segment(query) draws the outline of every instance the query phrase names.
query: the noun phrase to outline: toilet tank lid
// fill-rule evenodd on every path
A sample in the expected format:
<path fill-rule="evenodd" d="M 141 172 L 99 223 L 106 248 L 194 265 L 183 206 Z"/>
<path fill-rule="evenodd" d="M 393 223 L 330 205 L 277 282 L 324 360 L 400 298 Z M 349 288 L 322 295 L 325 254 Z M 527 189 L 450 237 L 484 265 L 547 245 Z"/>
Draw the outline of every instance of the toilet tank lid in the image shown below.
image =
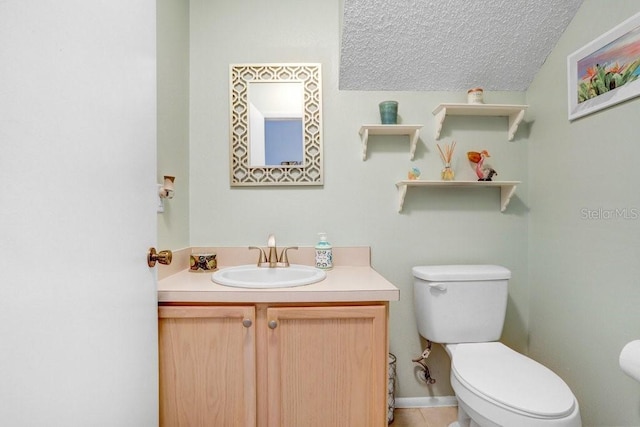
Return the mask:
<path fill-rule="evenodd" d="M 412 269 L 414 277 L 422 280 L 443 282 L 450 281 L 471 281 L 500 280 L 509 279 L 511 276 L 511 271 L 504 267 L 496 265 L 435 265 L 431 266 L 417 266 Z"/>

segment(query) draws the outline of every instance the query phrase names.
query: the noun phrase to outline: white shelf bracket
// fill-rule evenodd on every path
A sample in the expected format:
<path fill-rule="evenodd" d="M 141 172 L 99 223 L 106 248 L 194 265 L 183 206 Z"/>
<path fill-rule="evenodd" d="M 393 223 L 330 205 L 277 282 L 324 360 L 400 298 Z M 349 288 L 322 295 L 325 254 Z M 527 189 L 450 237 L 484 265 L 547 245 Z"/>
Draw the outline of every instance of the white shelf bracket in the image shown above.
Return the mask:
<path fill-rule="evenodd" d="M 402 212 L 403 206 L 407 191 L 408 186 L 405 184 L 400 183 L 396 184 L 399 191 L 399 200 L 398 213 Z"/>
<path fill-rule="evenodd" d="M 367 152 L 367 144 L 368 142 L 369 130 L 365 128 L 360 130 L 361 135 L 362 147 L 363 147 L 362 160 L 366 160 Z"/>
<path fill-rule="evenodd" d="M 441 132 L 445 118 L 447 114 L 447 108 L 442 108 L 435 116 L 435 139 L 438 140 L 440 139 Z"/>
<path fill-rule="evenodd" d="M 418 139 L 419 139 L 419 129 L 416 129 L 411 132 L 410 137 L 410 160 L 413 160 L 414 158 L 416 148 Z"/>
<path fill-rule="evenodd" d="M 515 193 L 516 189 L 516 185 L 504 185 L 500 187 L 501 191 L 501 212 L 504 212 L 509 204 L 512 197 Z"/>
<path fill-rule="evenodd" d="M 514 114 L 509 115 L 509 119 L 508 140 L 513 142 L 514 137 L 519 125 L 522 121 L 524 117 L 525 112 L 526 111 L 522 110 Z"/>

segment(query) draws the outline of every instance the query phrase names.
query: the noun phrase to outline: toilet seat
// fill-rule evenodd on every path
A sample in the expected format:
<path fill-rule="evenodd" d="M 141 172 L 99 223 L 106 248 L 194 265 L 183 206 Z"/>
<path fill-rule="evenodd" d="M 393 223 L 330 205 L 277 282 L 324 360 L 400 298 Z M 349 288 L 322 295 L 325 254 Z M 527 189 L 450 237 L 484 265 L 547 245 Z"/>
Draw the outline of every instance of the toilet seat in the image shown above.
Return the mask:
<path fill-rule="evenodd" d="M 532 418 L 557 419 L 569 416 L 576 410 L 576 400 L 566 383 L 551 370 L 527 357 L 512 350 L 499 342 L 469 343 L 457 344 L 452 350 L 452 374 L 460 384 L 476 395 L 506 410 Z"/>

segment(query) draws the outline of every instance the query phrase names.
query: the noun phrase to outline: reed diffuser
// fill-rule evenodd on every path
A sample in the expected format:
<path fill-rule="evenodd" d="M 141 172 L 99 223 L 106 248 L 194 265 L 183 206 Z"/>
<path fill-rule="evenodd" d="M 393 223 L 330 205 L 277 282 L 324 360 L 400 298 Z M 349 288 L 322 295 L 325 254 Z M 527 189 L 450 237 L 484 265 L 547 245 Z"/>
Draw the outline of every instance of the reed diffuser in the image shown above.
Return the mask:
<path fill-rule="evenodd" d="M 444 167 L 441 172 L 441 179 L 444 181 L 450 181 L 454 180 L 454 172 L 451 167 L 451 162 L 456 144 L 455 140 L 450 144 L 444 144 L 444 152 L 438 143 L 437 145 L 441 159 L 444 164 Z"/>

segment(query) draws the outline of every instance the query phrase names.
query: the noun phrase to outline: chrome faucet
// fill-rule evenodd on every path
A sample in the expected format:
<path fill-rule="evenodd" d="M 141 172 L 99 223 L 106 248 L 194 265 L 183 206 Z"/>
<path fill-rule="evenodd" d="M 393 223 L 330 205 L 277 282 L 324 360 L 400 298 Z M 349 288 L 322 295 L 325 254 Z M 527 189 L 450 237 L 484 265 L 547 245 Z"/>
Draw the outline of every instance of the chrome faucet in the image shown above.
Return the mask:
<path fill-rule="evenodd" d="M 289 263 L 287 253 L 288 249 L 298 249 L 298 246 L 287 247 L 282 250 L 278 257 L 275 235 L 271 234 L 268 236 L 267 247 L 267 252 L 262 248 L 254 246 L 250 246 L 249 249 L 255 249 L 259 250 L 259 259 L 257 265 L 259 267 L 266 267 L 270 268 L 283 267 L 289 267 Z"/>

